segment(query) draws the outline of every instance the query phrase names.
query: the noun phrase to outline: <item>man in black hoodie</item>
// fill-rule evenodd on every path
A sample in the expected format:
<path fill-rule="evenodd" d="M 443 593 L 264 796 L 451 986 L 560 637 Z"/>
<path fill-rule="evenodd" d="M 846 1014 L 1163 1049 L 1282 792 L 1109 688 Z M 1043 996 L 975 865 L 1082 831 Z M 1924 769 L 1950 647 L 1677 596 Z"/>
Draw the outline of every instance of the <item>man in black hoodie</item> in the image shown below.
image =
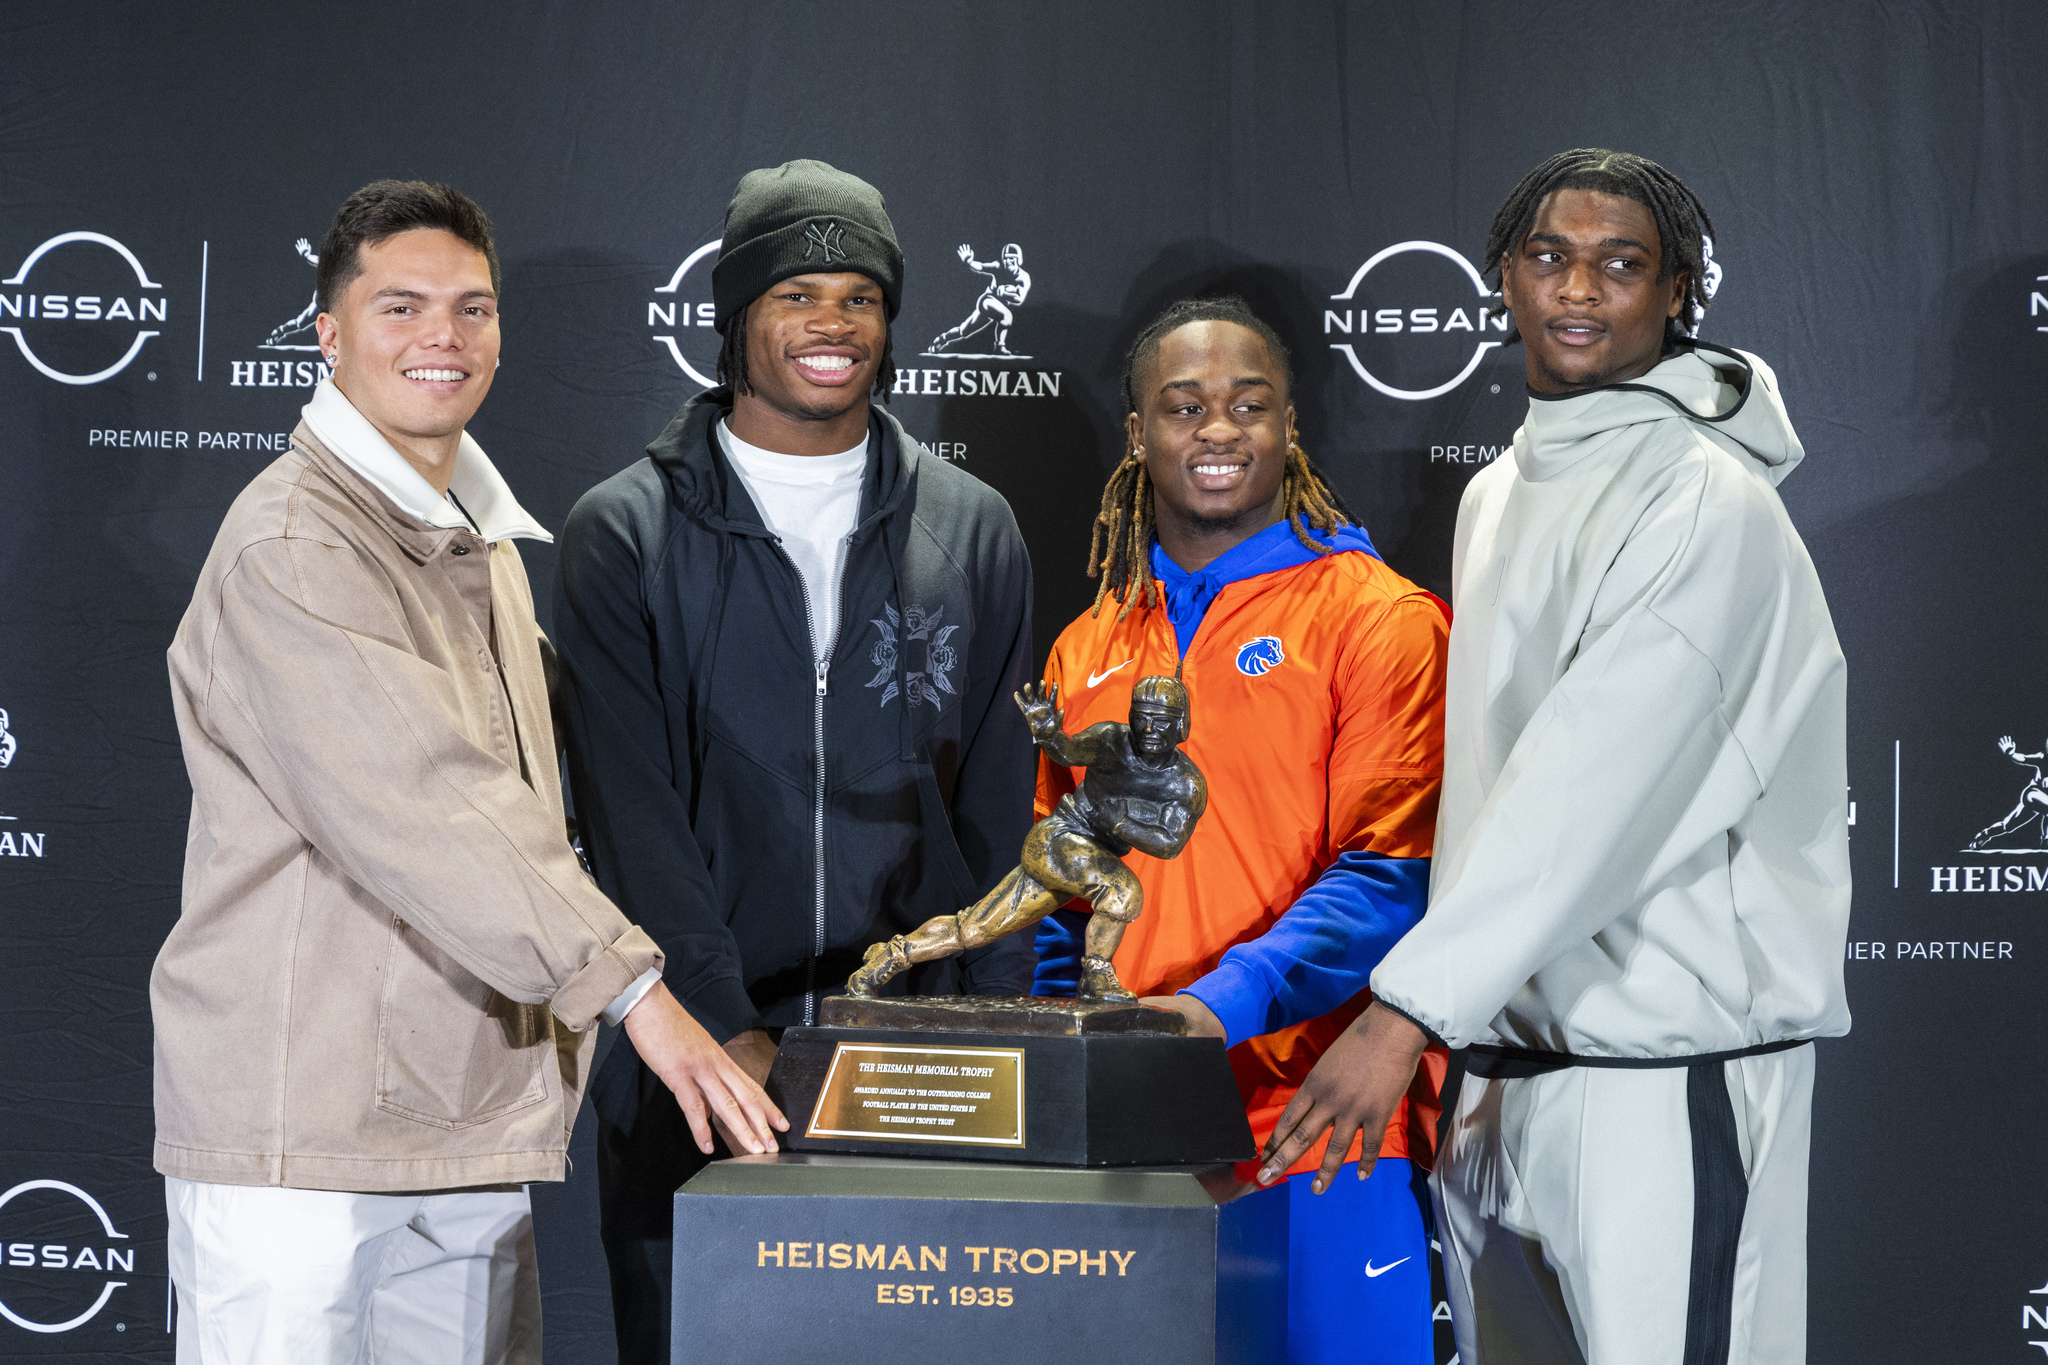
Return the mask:
<path fill-rule="evenodd" d="M 1032 817 L 1033 748 L 1013 695 L 1031 679 L 1031 566 L 1010 509 L 996 492 L 927 452 L 872 398 L 894 382 L 888 335 L 899 306 L 902 258 L 881 196 L 867 183 L 817 161 L 796 161 L 744 176 L 729 206 L 713 287 L 722 384 L 691 399 L 639 461 L 583 496 L 563 529 L 555 633 L 562 658 L 570 777 L 586 849 L 602 889 L 665 949 L 667 987 L 755 1078 L 765 1080 L 782 1027 L 816 1021 L 819 996 L 840 990 L 868 946 L 973 903 L 1013 864 Z M 595 1076 L 601 1213 L 622 1362 L 667 1361 L 673 1193 L 703 1162 L 669 1093 L 622 1042 Z M 1028 994 L 1034 961 L 1028 940 L 1017 937 L 907 973 L 891 986 L 917 994 Z"/>

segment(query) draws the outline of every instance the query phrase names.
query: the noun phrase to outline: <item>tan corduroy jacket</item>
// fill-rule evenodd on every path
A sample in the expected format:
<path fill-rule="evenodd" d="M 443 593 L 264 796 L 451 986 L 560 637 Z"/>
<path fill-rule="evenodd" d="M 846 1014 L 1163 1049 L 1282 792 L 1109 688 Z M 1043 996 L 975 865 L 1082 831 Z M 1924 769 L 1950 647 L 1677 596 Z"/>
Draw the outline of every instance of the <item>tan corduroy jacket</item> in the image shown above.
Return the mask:
<path fill-rule="evenodd" d="M 432 526 L 407 512 L 320 444 L 302 423 L 290 451 L 257 477 L 229 509 L 168 656 L 177 720 L 194 794 L 180 916 L 154 966 L 156 1169 L 192 1181 L 358 1191 L 425 1190 L 560 1178 L 596 1019 L 661 953 L 589 882 L 567 842 L 535 619 L 525 570 L 512 543 Z"/>

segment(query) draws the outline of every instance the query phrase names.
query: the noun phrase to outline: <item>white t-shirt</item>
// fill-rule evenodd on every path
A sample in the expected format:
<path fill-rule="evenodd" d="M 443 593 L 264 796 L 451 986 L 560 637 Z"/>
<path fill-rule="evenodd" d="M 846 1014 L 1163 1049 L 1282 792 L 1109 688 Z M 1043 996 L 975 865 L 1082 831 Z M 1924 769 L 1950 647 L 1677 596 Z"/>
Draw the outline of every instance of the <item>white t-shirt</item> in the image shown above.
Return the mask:
<path fill-rule="evenodd" d="M 743 442 L 722 419 L 717 430 L 725 451 L 766 524 L 800 572 L 808 598 L 814 660 L 823 661 L 836 639 L 840 589 L 849 537 L 857 521 L 868 440 L 843 453 L 824 456 L 790 455 L 771 451 Z"/>

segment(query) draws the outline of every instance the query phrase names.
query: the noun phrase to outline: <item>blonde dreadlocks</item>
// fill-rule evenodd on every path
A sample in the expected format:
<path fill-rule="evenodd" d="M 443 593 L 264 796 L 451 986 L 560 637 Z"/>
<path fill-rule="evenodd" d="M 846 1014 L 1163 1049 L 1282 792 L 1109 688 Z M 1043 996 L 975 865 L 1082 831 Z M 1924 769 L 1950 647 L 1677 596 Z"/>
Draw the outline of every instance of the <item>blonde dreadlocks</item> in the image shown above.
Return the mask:
<path fill-rule="evenodd" d="M 1153 496 L 1145 466 L 1133 441 L 1127 441 L 1126 454 L 1107 482 L 1092 530 L 1087 575 L 1100 579 L 1091 615 L 1098 615 L 1105 599 L 1112 596 L 1120 603 L 1119 621 L 1138 603 L 1163 605 L 1163 595 L 1151 571 L 1150 549 L 1154 534 Z M 1228 321 L 1257 333 L 1282 371 L 1290 393 L 1292 385 L 1291 355 L 1274 330 L 1254 314 L 1241 298 L 1186 299 L 1172 306 L 1138 336 L 1127 355 L 1121 382 L 1127 411 L 1138 412 L 1134 382 L 1135 370 L 1155 356 L 1162 338 L 1181 327 L 1199 321 Z M 1291 421 L 1281 495 L 1282 512 L 1301 544 L 1323 556 L 1334 549 L 1310 534 L 1310 528 L 1330 534 L 1353 519 L 1340 497 L 1330 488 L 1302 449 Z"/>

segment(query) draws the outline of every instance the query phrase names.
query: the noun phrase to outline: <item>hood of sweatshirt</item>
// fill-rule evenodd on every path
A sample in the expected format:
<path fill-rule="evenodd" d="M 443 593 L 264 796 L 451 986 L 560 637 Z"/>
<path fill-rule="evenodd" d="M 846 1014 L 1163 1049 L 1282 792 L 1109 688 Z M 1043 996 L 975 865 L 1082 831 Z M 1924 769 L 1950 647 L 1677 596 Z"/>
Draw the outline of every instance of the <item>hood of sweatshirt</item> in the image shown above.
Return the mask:
<path fill-rule="evenodd" d="M 766 538 L 773 537 L 712 440 L 712 428 L 733 406 L 732 389 L 724 385 L 701 392 L 690 399 L 646 450 L 666 478 L 679 507 L 718 530 Z M 856 536 L 864 535 L 877 520 L 893 513 L 913 490 L 919 448 L 892 414 L 870 404 L 868 450 Z"/>
<path fill-rule="evenodd" d="M 699 722 L 712 710 L 714 666 L 722 634 L 738 539 L 768 542 L 776 540 L 713 437 L 713 425 L 733 408 L 731 386 L 718 386 L 690 399 L 646 450 L 682 512 L 721 534 L 717 576 L 710 586 L 712 606 L 695 689 Z M 914 505 L 923 450 L 891 413 L 870 404 L 866 465 L 856 524 L 848 539 L 850 557 L 870 540 L 878 541 L 891 583 L 889 600 L 904 601 L 901 566 L 910 518 L 894 515 Z M 904 706 L 896 714 L 902 760 L 929 762 L 920 752 L 912 707 Z M 907 651 L 897 650 L 894 657 L 898 695 L 909 695 Z"/>
<path fill-rule="evenodd" d="M 1557 476 L 1632 427 L 1645 423 L 1678 419 L 1689 421 L 1730 450 L 1753 459 L 1773 485 L 1779 484 L 1803 458 L 1803 447 L 1786 413 L 1774 374 L 1762 360 L 1747 352 L 1696 341 L 1692 351 L 1666 359 L 1639 379 L 1569 395 L 1531 395 L 1530 412 L 1515 442 L 1515 458 L 1522 478 L 1538 482 Z"/>

